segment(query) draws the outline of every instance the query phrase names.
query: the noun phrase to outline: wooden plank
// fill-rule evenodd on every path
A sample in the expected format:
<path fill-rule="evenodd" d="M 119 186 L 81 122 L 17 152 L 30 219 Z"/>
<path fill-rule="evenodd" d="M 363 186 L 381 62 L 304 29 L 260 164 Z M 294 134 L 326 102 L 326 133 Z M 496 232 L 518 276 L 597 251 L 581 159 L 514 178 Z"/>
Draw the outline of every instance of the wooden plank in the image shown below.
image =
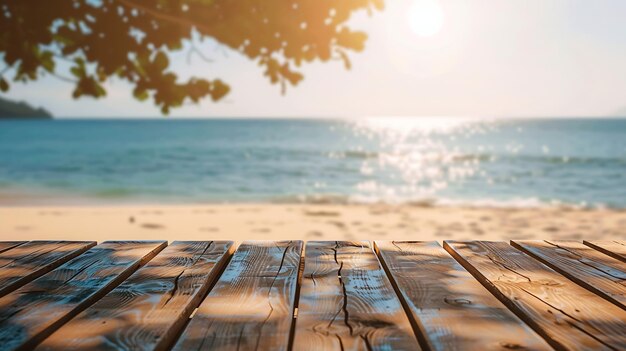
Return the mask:
<path fill-rule="evenodd" d="M 36 350 L 80 350 L 87 349 L 110 350 L 163 350 L 172 344 L 192 312 L 200 303 L 211 285 L 215 280 L 232 252 L 234 242 L 228 241 L 219 242 L 175 242 L 119 286 L 63 326 L 38 346 Z"/>
<path fill-rule="evenodd" d="M 306 246 L 305 265 L 300 293 L 294 343 L 294 349 L 299 350 L 420 350 L 414 331 L 392 286 L 368 242 L 327 241 L 325 242 L 308 242 Z"/>
<path fill-rule="evenodd" d="M 46 273 L 84 252 L 97 244 L 94 242 L 60 241 L 32 241 L 16 247 L 6 252 L 0 253 L 0 296 L 3 296 Z"/>
<path fill-rule="evenodd" d="M 402 242 L 376 241 L 376 248 L 385 267 L 405 304 L 414 326 L 430 350 L 495 350 L 510 349 L 533 350 L 552 350 L 548 344 L 509 310 L 475 279 L 436 242 Z"/>
<path fill-rule="evenodd" d="M 615 304 L 626 311 L 626 264 L 589 247 L 579 242 L 571 241 L 513 241 L 511 244 L 582 286 Z"/>
<path fill-rule="evenodd" d="M 1 241 L 0 244 L 0 253 L 2 253 L 13 248 L 23 244 L 27 242 L 25 241 Z"/>
<path fill-rule="evenodd" d="M 504 242 L 451 242 L 445 241 L 444 248 L 498 298 L 530 326 L 541 335 L 555 348 L 563 350 L 578 350 L 582 349 L 609 350 L 625 349 L 626 341 L 626 312 L 613 304 L 574 283 L 543 264 Z"/>
<path fill-rule="evenodd" d="M 293 318 L 293 313 L 302 247 L 302 241 L 280 241 L 278 242 L 244 242 L 235 253 L 231 261 L 210 293 L 200 306 L 175 346 L 173 350 L 225 350 L 229 349 L 246 350 L 287 350 Z"/>
<path fill-rule="evenodd" d="M 623 262 L 626 262 L 626 242 L 620 241 L 584 241 L 582 242 L 586 245 L 606 254 Z"/>
<path fill-rule="evenodd" d="M 150 259 L 166 245 L 164 241 L 153 242 L 106 242 L 91 249 L 45 275 L 0 299 L 0 350 L 31 349 L 56 329 L 97 300 L 129 276 L 136 268 Z"/>

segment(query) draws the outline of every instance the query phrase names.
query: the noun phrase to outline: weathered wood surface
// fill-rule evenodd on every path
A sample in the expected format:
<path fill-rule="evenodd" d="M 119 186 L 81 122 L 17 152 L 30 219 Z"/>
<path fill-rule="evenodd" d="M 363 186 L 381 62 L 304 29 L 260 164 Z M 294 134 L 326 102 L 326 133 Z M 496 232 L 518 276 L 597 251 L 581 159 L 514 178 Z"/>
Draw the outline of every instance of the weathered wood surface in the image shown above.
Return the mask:
<path fill-rule="evenodd" d="M 589 247 L 579 242 L 569 241 L 547 241 L 513 241 L 512 245 L 520 249 L 582 286 L 626 310 L 626 264 Z"/>
<path fill-rule="evenodd" d="M 538 335 L 509 310 L 456 261 L 436 242 L 402 242 L 376 241 L 376 248 L 389 275 L 406 305 L 413 323 L 430 350 L 500 350 L 511 349 L 534 350 L 551 350 L 552 348 Z"/>
<path fill-rule="evenodd" d="M 13 248 L 23 244 L 27 242 L 25 241 L 2 241 L 4 242 L 0 242 L 0 253 L 2 253 Z"/>
<path fill-rule="evenodd" d="M 615 241 L 583 241 L 584 244 L 602 252 L 619 260 L 626 263 L 626 242 L 614 240 Z"/>
<path fill-rule="evenodd" d="M 146 262 L 167 245 L 165 241 L 156 242 L 105 242 L 93 248 L 34 281 L 11 293 L 0 298 L 0 350 L 31 349 L 44 338 L 81 311 L 93 303 L 125 279 L 140 265 Z"/>
<path fill-rule="evenodd" d="M 11 272 L 12 279 L 27 279 L 24 285 L 0 297 L 0 350 L 31 349 L 71 350 L 75 349 L 278 350 L 328 349 L 349 350 L 425 349 L 429 350 L 494 349 L 546 349 L 548 344 L 557 349 L 589 349 L 626 350 L 626 312 L 624 308 L 625 254 L 622 242 L 514 242 L 515 247 L 502 242 L 445 242 L 444 247 L 457 261 L 435 243 L 401 242 L 377 242 L 380 263 L 367 242 L 313 242 L 308 244 L 306 256 L 302 256 L 302 242 L 245 242 L 233 256 L 231 264 L 219 275 L 233 250 L 230 242 L 177 242 L 160 254 L 166 242 L 148 242 L 107 242 L 90 249 L 69 260 L 61 252 L 70 251 L 74 245 L 94 245 L 90 243 L 57 242 L 55 251 L 40 242 L 0 242 L 0 291 L 10 285 L 2 283 L 2 277 Z M 302 287 L 297 285 L 301 273 Z"/>
<path fill-rule="evenodd" d="M 294 343 L 296 350 L 420 350 L 414 331 L 393 288 L 368 242 L 326 241 L 328 242 L 308 242 L 305 251 L 305 262 L 300 293 Z"/>
<path fill-rule="evenodd" d="M 228 241 L 218 242 L 174 242 L 146 265 L 96 303 L 75 317 L 40 344 L 37 350 L 82 350 L 87 349 L 110 350 L 164 350 L 171 345 L 192 312 L 200 303 L 211 285 L 215 281 L 228 258 L 232 252 L 233 242 Z"/>
<path fill-rule="evenodd" d="M 593 293 L 579 286 L 543 264 L 504 242 L 446 242 L 443 247 L 451 254 L 486 287 L 529 325 L 541 335 L 555 348 L 566 350 L 580 350 L 584 349 L 603 350 L 617 350 L 626 348 L 626 312 L 618 307 Z"/>
<path fill-rule="evenodd" d="M 0 296 L 3 296 L 12 291 L 46 273 L 66 262 L 96 245 L 96 242 L 49 241 L 32 241 L 18 246 L 0 254 Z"/>
<path fill-rule="evenodd" d="M 302 247 L 302 241 L 283 241 L 281 242 L 244 242 L 235 253 L 229 264 L 210 293 L 200 306 L 174 347 L 175 350 L 287 350 L 293 319 L 293 314 Z"/>

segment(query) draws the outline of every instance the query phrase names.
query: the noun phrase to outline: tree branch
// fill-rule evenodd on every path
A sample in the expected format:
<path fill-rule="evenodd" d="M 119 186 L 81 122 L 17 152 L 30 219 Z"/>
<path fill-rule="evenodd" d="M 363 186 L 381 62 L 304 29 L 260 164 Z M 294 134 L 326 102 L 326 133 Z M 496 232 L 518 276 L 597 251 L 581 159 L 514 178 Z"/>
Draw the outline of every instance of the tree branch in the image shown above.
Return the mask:
<path fill-rule="evenodd" d="M 78 81 L 74 79 L 63 76 L 58 74 L 54 72 L 47 72 L 51 75 L 61 80 L 69 83 L 76 84 Z"/>
<path fill-rule="evenodd" d="M 196 54 L 204 61 L 208 63 L 213 63 L 214 61 L 205 56 L 193 43 L 190 39 L 190 43 L 191 47 L 188 53 L 187 58 L 187 62 L 190 66 L 191 62 L 191 58 L 192 54 Z"/>
<path fill-rule="evenodd" d="M 210 33 L 211 27 L 203 24 L 180 17 L 166 14 L 142 5 L 140 5 L 128 0 L 115 0 L 125 6 L 141 10 L 146 12 L 156 18 L 166 21 L 184 26 L 189 28 L 190 30 L 194 28 L 201 29 Z"/>

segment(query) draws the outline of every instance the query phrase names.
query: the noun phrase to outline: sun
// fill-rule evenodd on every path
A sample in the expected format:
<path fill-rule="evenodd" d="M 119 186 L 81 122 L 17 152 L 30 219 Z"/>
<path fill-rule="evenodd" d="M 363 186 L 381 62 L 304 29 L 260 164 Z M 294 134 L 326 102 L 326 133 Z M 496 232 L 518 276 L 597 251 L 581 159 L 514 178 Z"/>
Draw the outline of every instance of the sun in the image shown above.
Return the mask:
<path fill-rule="evenodd" d="M 412 0 L 414 1 L 409 10 L 408 15 L 409 25 L 412 31 L 419 36 L 424 37 L 430 37 L 435 35 L 440 32 L 444 24 L 444 14 L 441 6 L 438 0 Z"/>

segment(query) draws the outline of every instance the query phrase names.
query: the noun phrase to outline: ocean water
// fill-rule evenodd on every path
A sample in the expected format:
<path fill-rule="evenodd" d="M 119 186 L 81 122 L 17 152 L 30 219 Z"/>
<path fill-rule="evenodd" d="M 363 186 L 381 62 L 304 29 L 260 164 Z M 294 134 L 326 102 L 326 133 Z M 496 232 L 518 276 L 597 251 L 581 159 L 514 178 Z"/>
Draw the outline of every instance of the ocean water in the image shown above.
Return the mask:
<path fill-rule="evenodd" d="M 28 193 L 32 199 L 57 199 L 77 198 L 116 203 L 314 202 L 326 203 L 368 202 L 521 206 L 560 205 L 626 208 L 626 119 L 480 120 L 436 118 L 369 118 L 349 120 L 186 120 L 163 118 L 152 120 L 98 120 L 0 121 L 0 193 Z M 0 203 L 11 204 L 12 197 L 0 197 Z"/>

